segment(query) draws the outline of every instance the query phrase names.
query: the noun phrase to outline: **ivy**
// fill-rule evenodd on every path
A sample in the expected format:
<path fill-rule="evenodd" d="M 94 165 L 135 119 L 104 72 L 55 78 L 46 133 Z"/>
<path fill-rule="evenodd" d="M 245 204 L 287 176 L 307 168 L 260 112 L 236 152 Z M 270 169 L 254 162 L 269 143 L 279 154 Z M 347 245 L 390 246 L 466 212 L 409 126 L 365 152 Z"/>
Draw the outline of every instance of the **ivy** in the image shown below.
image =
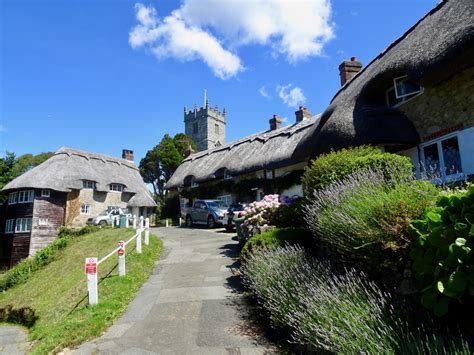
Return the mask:
<path fill-rule="evenodd" d="M 262 189 L 265 194 L 280 193 L 284 190 L 301 183 L 301 178 L 304 172 L 303 170 L 295 170 L 283 176 L 278 177 L 274 179 L 268 179 L 256 178 L 246 179 L 236 182 L 232 180 L 219 180 L 221 181 L 207 183 L 193 188 L 188 188 L 182 191 L 181 192 L 181 196 L 188 199 L 193 200 L 197 198 L 215 198 L 223 193 L 230 193 L 236 195 L 237 200 L 242 201 L 253 199 L 253 189 L 257 188 Z"/>

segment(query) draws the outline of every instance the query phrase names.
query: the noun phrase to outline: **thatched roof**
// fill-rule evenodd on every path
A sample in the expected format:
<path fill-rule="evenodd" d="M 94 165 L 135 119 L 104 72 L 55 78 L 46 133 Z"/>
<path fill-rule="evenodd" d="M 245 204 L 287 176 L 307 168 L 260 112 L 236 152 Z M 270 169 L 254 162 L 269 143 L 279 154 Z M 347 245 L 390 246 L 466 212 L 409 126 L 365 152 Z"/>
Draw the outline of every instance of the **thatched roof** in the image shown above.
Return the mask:
<path fill-rule="evenodd" d="M 83 188 L 83 180 L 95 181 L 96 185 L 96 190 L 105 192 L 109 191 L 109 185 L 115 183 L 124 185 L 124 192 L 126 192 L 134 194 L 128 203 L 130 207 L 152 207 L 156 205 L 145 185 L 142 179 L 138 169 L 133 163 L 124 159 L 119 159 L 112 157 L 63 147 L 56 152 L 53 156 L 41 164 L 23 174 L 6 185 L 1 191 L 26 188 L 49 189 L 65 192 Z"/>
<path fill-rule="evenodd" d="M 419 136 L 413 125 L 400 110 L 386 108 L 384 93 L 394 77 L 405 75 L 422 85 L 433 85 L 449 77 L 453 73 L 474 63 L 474 0 L 446 0 L 436 7 L 379 55 L 349 82 L 339 90 L 322 116 L 320 125 L 313 128 L 311 133 L 300 144 L 298 151 L 306 152 L 310 148 L 314 156 L 333 149 L 364 144 L 391 144 L 411 146 L 419 143 Z"/>
<path fill-rule="evenodd" d="M 228 173 L 235 176 L 264 169 L 273 169 L 303 161 L 305 157 L 296 157 L 293 152 L 304 135 L 319 122 L 319 115 L 286 127 L 254 134 L 222 146 L 204 151 L 191 155 L 183 161 L 167 183 L 166 188 L 171 189 L 183 186 L 186 179 L 193 176 L 197 182 L 209 181 L 220 175 L 225 168 Z"/>

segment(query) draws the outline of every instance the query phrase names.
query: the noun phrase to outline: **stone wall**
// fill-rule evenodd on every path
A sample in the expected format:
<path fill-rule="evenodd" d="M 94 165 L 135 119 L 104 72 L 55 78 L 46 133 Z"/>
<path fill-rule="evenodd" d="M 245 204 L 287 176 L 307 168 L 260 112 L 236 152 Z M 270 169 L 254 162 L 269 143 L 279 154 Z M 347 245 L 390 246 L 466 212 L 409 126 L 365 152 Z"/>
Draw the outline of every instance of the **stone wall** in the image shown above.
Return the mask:
<path fill-rule="evenodd" d="M 468 128 L 474 125 L 474 66 L 457 74 L 448 80 L 444 81 L 440 84 L 424 88 L 424 93 L 400 105 L 399 109 L 403 111 L 414 124 L 420 135 L 423 142 L 431 139 L 438 133 L 444 134 L 443 132 L 447 133 L 451 130 L 455 130 Z"/>
<path fill-rule="evenodd" d="M 214 148 L 218 141 L 221 145 L 225 144 L 226 132 L 226 114 L 208 106 L 198 110 L 196 107 L 193 111 L 185 112 L 185 132 L 193 141 L 196 144 L 198 151 L 201 151 Z M 194 129 L 196 123 L 197 125 L 197 134 Z M 216 133 L 216 125 L 219 127 Z"/>

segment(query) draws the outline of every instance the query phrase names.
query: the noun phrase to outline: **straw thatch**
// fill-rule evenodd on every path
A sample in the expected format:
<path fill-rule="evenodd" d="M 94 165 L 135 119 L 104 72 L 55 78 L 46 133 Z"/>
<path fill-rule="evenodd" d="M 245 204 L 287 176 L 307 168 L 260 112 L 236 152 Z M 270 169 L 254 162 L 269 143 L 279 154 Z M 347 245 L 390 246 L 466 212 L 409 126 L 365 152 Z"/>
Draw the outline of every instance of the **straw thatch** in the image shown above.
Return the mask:
<path fill-rule="evenodd" d="M 109 185 L 115 183 L 124 185 L 124 192 L 133 194 L 127 205 L 131 207 L 153 207 L 157 205 L 152 198 L 142 179 L 138 169 L 133 163 L 124 159 L 119 159 L 112 157 L 63 147 L 56 152 L 53 156 L 41 164 L 23 174 L 6 185 L 2 190 L 6 192 L 10 190 L 30 188 L 39 189 L 49 189 L 63 192 L 67 192 L 83 188 L 83 180 L 95 181 L 96 185 L 96 190 L 105 192 L 109 191 Z"/>

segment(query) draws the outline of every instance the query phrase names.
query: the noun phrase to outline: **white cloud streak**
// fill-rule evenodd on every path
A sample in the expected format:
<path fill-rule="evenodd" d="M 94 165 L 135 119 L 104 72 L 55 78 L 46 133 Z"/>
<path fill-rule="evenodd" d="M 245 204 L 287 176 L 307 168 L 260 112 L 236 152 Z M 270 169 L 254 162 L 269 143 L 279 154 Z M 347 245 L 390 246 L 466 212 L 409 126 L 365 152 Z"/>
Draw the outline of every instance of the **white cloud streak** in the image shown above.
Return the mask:
<path fill-rule="evenodd" d="M 290 107 L 296 108 L 300 105 L 305 103 L 306 99 L 301 88 L 295 86 L 294 88 L 292 84 L 289 84 L 285 86 L 278 85 L 276 89 L 279 96 L 282 99 L 283 103 Z"/>
<path fill-rule="evenodd" d="M 237 0 L 184 0 L 181 6 L 163 19 L 159 20 L 155 8 L 138 3 L 134 6 L 138 24 L 129 32 L 129 43 L 134 48 L 148 46 L 158 58 L 174 57 L 179 60 L 186 61 L 199 59 L 205 62 L 213 71 L 216 76 L 225 79 L 236 75 L 245 68 L 235 51 L 242 45 L 256 44 L 270 47 L 273 56 L 283 55 L 289 62 L 294 63 L 315 56 L 321 55 L 325 44 L 334 37 L 334 26 L 331 20 L 332 10 L 330 0 L 301 0 L 297 1 L 281 0 L 263 0 L 259 1 Z"/>
<path fill-rule="evenodd" d="M 263 87 L 260 87 L 259 92 L 262 97 L 269 99 L 272 97 L 269 95 L 265 86 L 261 86 Z"/>

